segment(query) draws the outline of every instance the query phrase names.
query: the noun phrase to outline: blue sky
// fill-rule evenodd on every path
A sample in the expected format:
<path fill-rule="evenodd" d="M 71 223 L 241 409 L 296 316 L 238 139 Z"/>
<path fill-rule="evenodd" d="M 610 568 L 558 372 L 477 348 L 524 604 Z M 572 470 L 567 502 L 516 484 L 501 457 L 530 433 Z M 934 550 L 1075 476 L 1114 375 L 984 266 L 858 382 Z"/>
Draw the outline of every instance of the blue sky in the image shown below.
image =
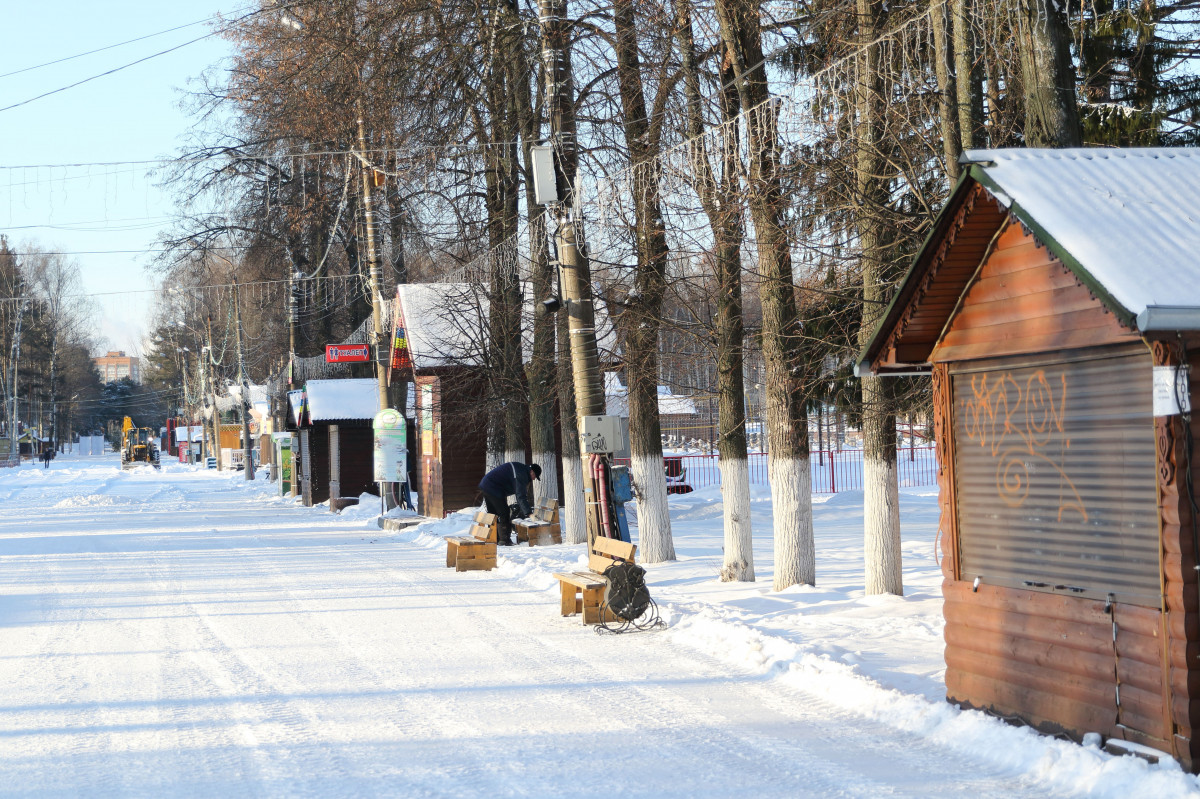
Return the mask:
<path fill-rule="evenodd" d="M 178 106 L 188 81 L 229 54 L 226 42 L 215 36 L 18 108 L 0 111 L 0 167 L 130 161 L 171 157 L 181 144 L 181 136 L 193 123 Z M 57 250 L 75 252 L 88 293 L 151 289 L 157 284 L 147 269 L 159 230 L 169 224 L 171 203 L 147 174 L 149 165 L 108 166 L 0 169 L 0 231 L 17 247 L 28 241 Z M 7 73 L 245 8 L 247 0 L 158 2 L 53 2 L 4 4 L 5 44 L 0 53 L 0 109 L 202 36 L 210 27 L 198 25 L 21 74 Z M 100 317 L 95 328 L 109 348 L 140 352 L 150 312 L 149 293 L 97 296 Z M 132 253 L 88 254 L 84 251 L 136 250 Z"/>

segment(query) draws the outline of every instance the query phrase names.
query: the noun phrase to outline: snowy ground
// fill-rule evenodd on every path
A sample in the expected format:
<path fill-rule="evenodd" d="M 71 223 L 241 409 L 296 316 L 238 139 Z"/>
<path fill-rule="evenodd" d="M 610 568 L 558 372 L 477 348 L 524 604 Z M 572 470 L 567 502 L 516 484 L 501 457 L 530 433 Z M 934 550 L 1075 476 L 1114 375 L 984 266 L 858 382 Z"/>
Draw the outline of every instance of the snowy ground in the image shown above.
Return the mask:
<path fill-rule="evenodd" d="M 770 592 L 770 502 L 765 490 L 754 501 L 758 584 L 719 584 L 721 508 L 716 488 L 671 499 L 679 562 L 649 567 L 649 582 L 670 626 L 665 632 L 604 637 L 559 614 L 552 573 L 580 561 L 583 547 L 511 548 L 492 573 L 458 573 L 445 569 L 443 535 L 466 527 L 463 516 L 431 523 L 398 535 L 375 529 L 370 505 L 335 516 L 271 496 L 267 484 L 175 465 L 122 473 L 116 461 L 67 457 L 41 468 L 0 471 L 0 793 L 25 796 L 558 796 L 570 793 L 653 796 L 1044 796 L 1157 797 L 1200 796 L 1198 783 L 1169 762 L 1156 766 L 1033 734 L 943 703 L 939 574 L 934 560 L 935 500 L 928 490 L 903 494 L 906 597 L 866 598 L 861 592 L 861 496 L 848 493 L 822 499 L 816 510 L 819 587 Z"/>

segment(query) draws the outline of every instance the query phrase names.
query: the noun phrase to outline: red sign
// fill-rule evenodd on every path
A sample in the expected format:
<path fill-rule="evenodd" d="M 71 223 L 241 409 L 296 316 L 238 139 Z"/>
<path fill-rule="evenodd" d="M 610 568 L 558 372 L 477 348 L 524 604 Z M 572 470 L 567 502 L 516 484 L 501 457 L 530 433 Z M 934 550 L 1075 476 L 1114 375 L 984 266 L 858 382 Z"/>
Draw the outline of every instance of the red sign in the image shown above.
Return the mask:
<path fill-rule="evenodd" d="M 368 362 L 370 358 L 369 344 L 341 344 L 339 345 L 326 345 L 326 363 L 334 363 Z"/>

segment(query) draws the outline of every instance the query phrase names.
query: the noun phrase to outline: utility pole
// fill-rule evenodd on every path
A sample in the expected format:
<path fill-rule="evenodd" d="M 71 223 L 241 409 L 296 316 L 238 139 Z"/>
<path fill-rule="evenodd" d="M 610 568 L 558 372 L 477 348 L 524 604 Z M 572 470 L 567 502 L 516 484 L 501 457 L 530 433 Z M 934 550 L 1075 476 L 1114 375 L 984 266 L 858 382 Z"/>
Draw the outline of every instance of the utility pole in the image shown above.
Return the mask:
<path fill-rule="evenodd" d="M 298 313 L 298 301 L 299 281 L 302 276 L 301 271 L 293 269 L 290 274 L 288 309 L 289 331 L 289 350 L 287 370 L 287 381 L 290 389 L 294 376 L 294 363 L 296 356 L 296 332 Z"/>
<path fill-rule="evenodd" d="M 556 192 L 558 196 L 556 246 L 562 296 L 565 306 L 574 392 L 576 422 L 585 416 L 604 415 L 605 400 L 600 372 L 589 262 L 578 247 L 579 222 L 573 213 L 578 161 L 573 82 L 571 71 L 566 0 L 539 0 L 539 13 L 542 30 L 542 50 L 546 80 L 546 102 L 550 119 L 550 139 L 554 152 Z M 593 482 L 589 456 L 581 455 L 577 437 L 570 447 L 564 434 L 564 462 L 568 453 L 580 456 L 585 498 L 584 516 L 587 520 L 587 534 L 589 545 L 601 532 L 600 512 L 591 512 L 598 504 L 596 491 L 603 489 Z M 564 485 L 565 492 L 571 493 L 570 486 Z"/>
<path fill-rule="evenodd" d="M 236 327 L 235 335 L 238 363 L 238 378 L 240 385 L 244 472 L 245 479 L 251 482 L 254 478 L 254 467 L 252 455 L 252 444 L 250 436 L 249 413 L 249 387 L 247 382 L 242 338 L 243 333 L 240 311 L 240 296 L 237 277 L 233 277 L 234 306 Z"/>
<path fill-rule="evenodd" d="M 381 303 L 381 275 L 376 243 L 372 192 L 374 175 L 374 169 L 370 167 L 366 154 L 363 104 L 361 98 L 356 101 L 358 155 L 362 172 L 363 201 L 369 275 L 369 289 L 371 293 L 373 334 L 372 349 L 378 389 L 378 408 L 382 410 L 389 408 L 387 373 L 385 362 L 383 317 Z M 393 506 L 390 483 L 380 483 L 382 506 L 385 511 Z"/>
<path fill-rule="evenodd" d="M 208 382 L 209 394 L 212 410 L 212 450 L 211 454 L 215 454 L 216 466 L 218 471 L 223 470 L 220 433 L 220 414 L 216 399 L 215 375 L 212 375 Z M 214 363 L 212 359 L 212 315 L 207 315 L 207 344 L 208 356 L 206 362 L 206 369 Z"/>

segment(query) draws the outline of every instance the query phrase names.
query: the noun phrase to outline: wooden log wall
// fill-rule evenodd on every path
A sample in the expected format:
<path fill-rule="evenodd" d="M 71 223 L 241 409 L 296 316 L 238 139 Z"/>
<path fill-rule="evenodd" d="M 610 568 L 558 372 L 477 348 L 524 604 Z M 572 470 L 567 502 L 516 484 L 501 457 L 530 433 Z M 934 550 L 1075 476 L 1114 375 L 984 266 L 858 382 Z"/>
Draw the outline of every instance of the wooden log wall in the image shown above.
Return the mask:
<path fill-rule="evenodd" d="M 1163 617 L 1159 610 L 981 584 L 978 588 L 958 578 L 958 536 L 953 473 L 954 446 L 948 373 L 945 364 L 936 364 L 933 373 L 935 428 L 939 459 L 940 551 L 942 558 L 948 701 L 1026 723 L 1048 733 L 1065 733 L 1077 739 L 1092 731 L 1166 748 L 1170 744 L 1163 714 Z M 1117 683 L 1121 685 L 1121 708 L 1118 712 Z M 1120 632 L 1114 644 L 1114 618 Z M 1150 734 L 1130 734 L 1130 728 Z"/>
<path fill-rule="evenodd" d="M 1011 222 L 997 239 L 989 259 L 965 293 L 962 304 L 932 355 L 935 426 L 939 463 L 940 547 L 944 598 L 947 697 L 951 701 L 1078 739 L 1088 731 L 1135 741 L 1183 756 L 1176 735 L 1185 731 L 1187 748 L 1200 704 L 1200 693 L 1189 690 L 1188 656 L 1197 648 L 1181 642 L 1200 640 L 1190 534 L 1180 534 L 1184 505 L 1177 495 L 1161 495 L 1172 508 L 1173 542 L 1164 542 L 1168 610 L 986 585 L 976 588 L 959 578 L 952 397 L 948 364 L 964 360 L 1138 342 L 1138 333 L 1126 327 L 1025 229 Z M 1171 452 L 1182 458 L 1177 445 Z"/>

